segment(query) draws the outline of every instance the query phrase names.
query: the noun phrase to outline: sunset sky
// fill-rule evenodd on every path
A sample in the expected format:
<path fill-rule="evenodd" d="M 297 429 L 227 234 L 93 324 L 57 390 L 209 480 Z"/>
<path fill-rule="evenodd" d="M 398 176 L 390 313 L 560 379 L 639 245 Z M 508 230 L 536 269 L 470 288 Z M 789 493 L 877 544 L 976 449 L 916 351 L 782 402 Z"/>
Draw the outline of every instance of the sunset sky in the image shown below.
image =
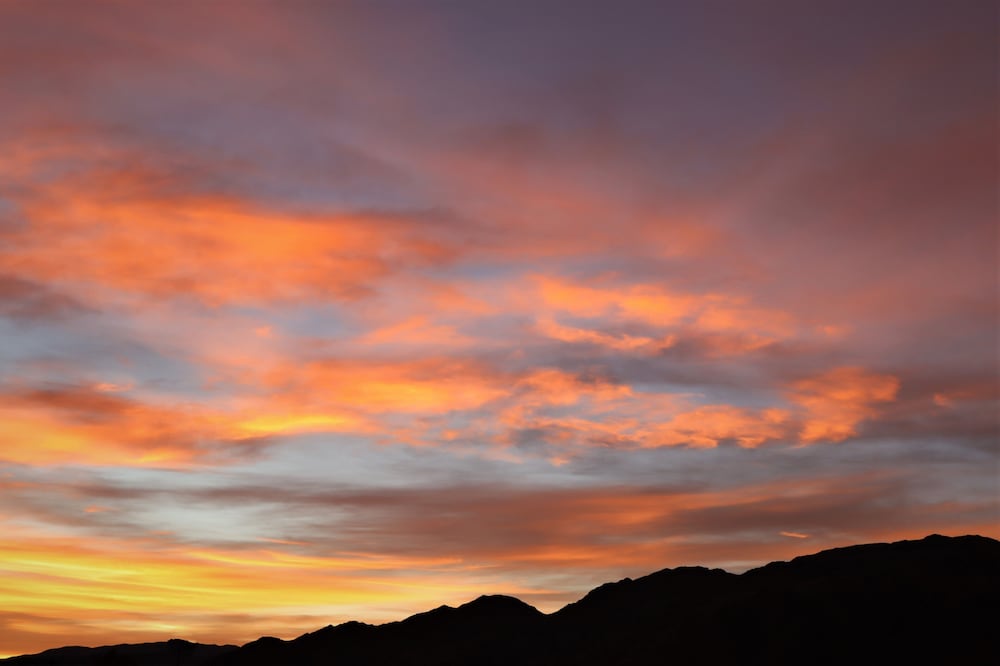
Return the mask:
<path fill-rule="evenodd" d="M 551 612 L 601 582 L 696 563 L 735 571 L 833 546 L 944 534 L 1000 535 L 998 439 L 997 9 L 988 1 L 651 1 L 99 2 L 0 0 L 0 657 L 55 647 L 183 638 L 240 644 L 264 634 L 288 637 L 351 619 L 380 622 L 487 593 L 511 594 Z"/>

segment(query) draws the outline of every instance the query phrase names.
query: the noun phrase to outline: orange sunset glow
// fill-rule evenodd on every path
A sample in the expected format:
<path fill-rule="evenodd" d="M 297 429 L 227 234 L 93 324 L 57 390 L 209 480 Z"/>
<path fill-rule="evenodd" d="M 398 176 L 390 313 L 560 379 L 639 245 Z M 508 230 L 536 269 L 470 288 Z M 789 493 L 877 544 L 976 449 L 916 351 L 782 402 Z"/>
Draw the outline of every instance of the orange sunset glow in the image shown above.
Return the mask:
<path fill-rule="evenodd" d="M 385 622 L 485 594 L 510 594 L 550 613 L 595 585 L 668 567 L 702 565 L 735 571 L 851 543 L 974 533 L 1000 537 L 996 11 L 980 2 L 467 2 L 124 2 L 0 1 L 0 658 L 63 646 L 183 639 L 239 645 L 265 634 L 287 638 L 343 621 Z"/>

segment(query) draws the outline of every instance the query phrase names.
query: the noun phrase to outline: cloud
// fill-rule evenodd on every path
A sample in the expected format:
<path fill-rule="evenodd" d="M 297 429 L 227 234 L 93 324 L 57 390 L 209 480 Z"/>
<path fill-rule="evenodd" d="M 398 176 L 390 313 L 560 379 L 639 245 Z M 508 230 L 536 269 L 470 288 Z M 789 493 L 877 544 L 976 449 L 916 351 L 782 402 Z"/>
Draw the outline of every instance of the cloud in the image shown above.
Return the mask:
<path fill-rule="evenodd" d="M 23 279 L 62 285 L 100 301 L 103 291 L 151 299 L 190 298 L 212 305 L 355 299 L 370 292 L 374 283 L 393 272 L 446 259 L 449 252 L 445 244 L 416 231 L 405 218 L 363 212 L 322 215 L 284 213 L 226 196 L 162 191 L 153 175 L 126 171 L 89 173 L 63 182 L 48 183 L 18 206 L 23 224 L 3 232 L 4 248 L 0 253 L 0 268 Z"/>
<path fill-rule="evenodd" d="M 568 343 L 589 343 L 621 351 L 644 350 L 653 353 L 677 345 L 714 357 L 747 355 L 780 342 L 817 337 L 817 331 L 797 321 L 792 313 L 755 306 L 737 293 L 696 293 L 670 290 L 658 285 L 607 279 L 579 281 L 548 275 L 535 275 L 533 281 L 537 300 L 532 306 L 539 314 L 538 329 L 543 335 Z M 630 327 L 644 334 L 611 333 L 590 327 L 614 327 Z M 556 320 L 557 315 L 568 316 L 587 323 L 588 327 L 563 325 Z"/>
<path fill-rule="evenodd" d="M 266 374 L 266 383 L 278 394 L 293 400 L 301 399 L 312 403 L 353 408 L 368 413 L 436 413 L 476 409 L 506 394 L 508 390 L 501 375 L 491 368 L 472 359 L 441 357 L 431 357 L 402 362 L 368 361 L 334 358 L 318 359 L 302 364 L 289 363 L 274 369 Z"/>
<path fill-rule="evenodd" d="M 685 445 L 697 447 L 714 447 L 725 441 L 733 441 L 744 447 L 755 447 L 767 442 L 785 439 L 789 434 L 787 425 L 791 417 L 788 410 L 774 408 L 756 411 L 723 405 L 712 405 L 697 408 L 677 415 L 661 426 L 655 427 L 643 441 L 643 446 L 654 446 Z"/>
<path fill-rule="evenodd" d="M 256 452 L 264 442 L 263 436 L 252 427 L 240 427 L 235 419 L 225 420 L 203 406 L 192 404 L 162 404 L 142 401 L 88 387 L 66 386 L 35 389 L 8 389 L 3 393 L 4 403 L 0 410 L 6 444 L 0 456 L 6 461 L 41 465 L 64 464 L 113 464 L 147 466 L 188 464 L 203 457 L 218 455 L 237 458 Z"/>
<path fill-rule="evenodd" d="M 592 286 L 541 275 L 536 279 L 538 292 L 543 303 L 551 309 L 582 317 L 596 317 L 611 312 L 618 313 L 623 317 L 648 322 L 655 325 L 665 326 L 684 320 L 698 305 L 698 301 L 691 296 L 671 294 L 660 288 L 648 285 L 632 285 L 619 290 L 611 286 Z"/>
<path fill-rule="evenodd" d="M 996 506 L 970 498 L 960 501 L 920 496 L 920 480 L 891 469 L 850 474 L 799 474 L 799 478 L 755 483 L 715 480 L 711 484 L 607 485 L 554 488 L 528 484 L 488 483 L 378 488 L 310 483 L 224 484 L 212 486 L 158 483 L 140 488 L 93 482 L 46 489 L 45 483 L 24 483 L 10 490 L 26 498 L 63 495 L 67 506 L 95 500 L 123 509 L 133 521 L 153 506 L 167 501 L 199 511 L 248 508 L 267 520 L 249 521 L 198 543 L 178 535 L 150 534 L 139 540 L 120 531 L 122 548 L 164 553 L 186 562 L 233 563 L 250 570 L 274 568 L 308 576 L 329 574 L 367 577 L 367 572 L 396 570 L 422 576 L 447 571 L 524 571 L 527 579 L 544 575 L 548 564 L 606 572 L 645 571 L 669 565 L 724 562 L 714 547 L 740 544 L 745 550 L 743 562 L 766 559 L 769 549 L 783 542 L 780 531 L 811 534 L 812 549 L 840 541 L 876 538 L 885 524 L 912 533 L 964 529 L 987 530 Z M 83 541 L 61 557 L 88 559 L 92 550 Z M 92 530 L 107 531 L 101 515 L 88 515 Z M 695 552 L 696 543 L 705 547 L 702 554 Z"/>
<path fill-rule="evenodd" d="M 540 333 L 555 340 L 570 343 L 583 343 L 605 347 L 619 351 L 645 351 L 649 353 L 655 353 L 674 344 L 674 336 L 668 336 L 660 340 L 644 336 L 636 336 L 625 333 L 616 335 L 599 331 L 562 325 L 550 318 L 543 318 L 536 324 Z"/>
<path fill-rule="evenodd" d="M 878 415 L 876 404 L 894 401 L 899 387 L 899 380 L 892 376 L 880 375 L 859 368 L 845 367 L 832 370 L 819 376 L 794 383 L 792 400 L 806 410 L 806 421 L 799 437 L 804 444 L 819 441 L 840 441 L 857 434 L 856 427 L 860 422 Z"/>

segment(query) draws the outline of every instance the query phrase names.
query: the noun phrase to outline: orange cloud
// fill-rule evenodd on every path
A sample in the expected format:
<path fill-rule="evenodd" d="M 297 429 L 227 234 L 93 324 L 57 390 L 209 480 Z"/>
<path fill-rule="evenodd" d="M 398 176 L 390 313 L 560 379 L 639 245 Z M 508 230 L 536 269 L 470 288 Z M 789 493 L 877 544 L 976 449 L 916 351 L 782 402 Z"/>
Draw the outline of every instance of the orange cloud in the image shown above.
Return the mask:
<path fill-rule="evenodd" d="M 35 465 L 72 464 L 146 466 L 185 466 L 193 463 L 230 460 L 254 453 L 267 437 L 317 431 L 329 432 L 361 430 L 364 426 L 360 418 L 345 412 L 290 410 L 275 411 L 276 405 L 224 409 L 206 404 L 144 401 L 117 393 L 109 393 L 98 387 L 62 387 L 39 390 L 7 390 L 0 408 L 0 428 L 5 434 L 5 445 L 0 455 L 3 460 Z"/>
<path fill-rule="evenodd" d="M 516 385 L 520 388 L 527 389 L 527 393 L 518 395 L 519 402 L 528 404 L 565 405 L 575 404 L 583 399 L 603 403 L 629 397 L 633 394 L 630 387 L 614 383 L 603 378 L 584 379 L 574 374 L 551 368 L 544 368 L 532 371 L 522 378 Z"/>
<path fill-rule="evenodd" d="M 227 434 L 198 408 L 170 407 L 145 405 L 117 396 L 83 390 L 64 390 L 60 389 L 6 395 L 0 410 L 0 423 L 5 434 L 5 445 L 1 455 L 7 461 L 35 464 L 65 463 L 154 465 L 187 463 L 198 457 L 201 446 L 216 438 L 223 439 Z"/>
<path fill-rule="evenodd" d="M 273 438 L 306 433 L 351 433 L 422 446 L 448 445 L 457 441 L 492 442 L 506 448 L 523 433 L 556 448 L 547 452 L 554 460 L 564 460 L 580 447 L 651 448 L 667 446 L 714 447 L 726 441 L 750 448 L 773 442 L 811 444 L 823 441 L 838 442 L 856 435 L 859 422 L 878 416 L 877 404 L 894 400 L 899 380 L 857 368 L 839 368 L 793 384 L 788 391 L 789 406 L 779 402 L 759 410 L 725 404 L 691 404 L 689 395 L 637 392 L 630 385 L 547 367 L 512 374 L 466 359 L 434 358 L 405 362 L 328 360 L 301 364 L 283 363 L 246 378 L 264 390 L 229 397 L 224 403 L 141 400 L 131 396 L 128 387 L 106 386 L 8 390 L 0 410 L 0 422 L 10 442 L 3 452 L 4 460 L 42 465 L 64 463 L 171 466 L 223 461 L 253 454 Z M 446 427 L 439 419 L 448 415 L 459 419 Z"/>
<path fill-rule="evenodd" d="M 672 294 L 660 288 L 649 285 L 633 285 L 621 288 L 585 285 L 550 276 L 536 276 L 535 281 L 542 303 L 549 308 L 583 317 L 596 317 L 609 314 L 618 314 L 627 319 L 633 319 L 663 326 L 677 323 L 695 311 L 698 305 L 698 299 L 692 296 Z"/>
<path fill-rule="evenodd" d="M 877 404 L 894 401 L 899 387 L 899 380 L 893 376 L 877 374 L 857 367 L 841 367 L 818 376 L 800 381 L 793 384 L 791 400 L 805 410 L 804 424 L 799 436 L 801 442 L 810 443 L 821 441 L 841 441 L 857 434 L 856 428 L 859 423 L 878 414 Z"/>
<path fill-rule="evenodd" d="M 429 358 L 418 361 L 352 361 L 333 359 L 298 365 L 288 364 L 272 371 L 263 381 L 273 392 L 272 402 L 288 411 L 294 408 L 327 410 L 357 415 L 364 420 L 357 431 L 392 441 L 424 446 L 445 445 L 460 439 L 504 443 L 508 440 L 504 428 L 526 427 L 542 418 L 539 414 L 548 409 L 578 409 L 594 418 L 599 414 L 606 416 L 628 403 L 632 389 L 599 377 L 584 377 L 554 368 L 540 368 L 519 373 L 503 372 L 475 361 L 446 358 Z M 460 422 L 441 430 L 436 420 L 449 415 L 459 418 Z"/>
<path fill-rule="evenodd" d="M 594 330 L 565 326 L 558 323 L 552 318 L 544 317 L 537 322 L 536 327 L 540 333 L 550 338 L 564 342 L 579 343 L 587 343 L 622 351 L 631 351 L 644 350 L 652 352 L 672 346 L 675 340 L 674 336 L 670 336 L 657 340 L 651 337 L 623 334 L 615 335 Z"/>
<path fill-rule="evenodd" d="M 791 416 L 788 410 L 773 408 L 757 411 L 725 405 L 709 405 L 679 414 L 664 424 L 652 428 L 643 441 L 644 446 L 653 447 L 683 444 L 696 447 L 714 447 L 724 440 L 734 441 L 745 448 L 752 448 L 769 441 L 780 440 L 788 435 L 788 426 Z"/>
<path fill-rule="evenodd" d="M 37 185 L 17 202 L 25 224 L 2 231 L 0 270 L 27 279 L 79 289 L 105 289 L 148 298 L 190 297 L 212 305 L 348 299 L 367 293 L 374 281 L 402 268 L 446 259 L 449 249 L 410 228 L 402 218 L 347 214 L 310 215 L 279 212 L 230 197 L 185 191 L 186 184 L 168 182 L 155 172 L 92 170 Z M 34 167 L 43 170 L 44 161 Z"/>
<path fill-rule="evenodd" d="M 545 442 L 566 448 L 554 459 L 562 462 L 575 446 L 613 446 L 617 448 L 655 448 L 669 446 L 711 448 L 728 441 L 745 448 L 753 448 L 771 442 L 812 444 L 823 441 L 838 442 L 857 434 L 856 427 L 861 421 L 877 416 L 876 403 L 893 401 L 899 380 L 857 368 L 838 368 L 812 378 L 795 382 L 789 395 L 790 405 L 777 400 L 774 406 L 754 409 L 724 404 L 692 405 L 689 396 L 635 392 L 628 386 L 606 385 L 601 401 L 582 403 L 585 408 L 573 416 L 545 415 L 541 408 L 561 403 L 557 400 L 532 401 L 525 398 L 503 412 L 502 421 L 512 429 L 534 429 Z M 562 404 L 576 404 L 579 398 L 588 397 L 575 379 L 556 394 L 566 396 Z"/>
<path fill-rule="evenodd" d="M 537 330 L 548 337 L 567 342 L 586 342 L 624 351 L 643 349 L 653 351 L 667 347 L 687 338 L 697 343 L 708 356 L 735 356 L 758 350 L 776 342 L 815 333 L 817 326 L 801 327 L 790 312 L 754 306 L 745 296 L 717 293 L 683 293 L 666 289 L 658 285 L 638 283 L 619 285 L 603 280 L 582 283 L 554 276 L 535 275 L 532 284 L 538 299 L 523 306 L 533 310 L 537 317 Z M 648 328 L 645 335 L 612 334 L 599 329 L 609 325 L 638 324 Z M 559 324 L 556 319 L 557 312 L 594 321 L 593 327 L 583 328 Z"/>
<path fill-rule="evenodd" d="M 895 377 L 877 374 L 860 368 L 847 367 L 835 369 L 817 376 L 793 383 L 790 400 L 797 409 L 778 407 L 753 410 L 724 405 L 710 405 L 683 412 L 651 431 L 644 440 L 646 446 L 685 445 L 712 447 L 724 440 L 732 440 L 745 447 L 755 447 L 770 441 L 797 441 L 803 445 L 822 441 L 839 442 L 857 434 L 858 423 L 878 415 L 876 404 L 894 400 L 900 382 Z"/>
<path fill-rule="evenodd" d="M 389 362 L 385 361 L 359 361 L 336 359 L 309 362 L 301 365 L 288 363 L 267 373 L 264 382 L 280 395 L 278 399 L 301 400 L 309 404 L 346 407 L 365 413 L 438 413 L 474 409 L 507 394 L 509 389 L 501 376 L 483 365 L 461 359 L 429 358 L 416 361 Z"/>

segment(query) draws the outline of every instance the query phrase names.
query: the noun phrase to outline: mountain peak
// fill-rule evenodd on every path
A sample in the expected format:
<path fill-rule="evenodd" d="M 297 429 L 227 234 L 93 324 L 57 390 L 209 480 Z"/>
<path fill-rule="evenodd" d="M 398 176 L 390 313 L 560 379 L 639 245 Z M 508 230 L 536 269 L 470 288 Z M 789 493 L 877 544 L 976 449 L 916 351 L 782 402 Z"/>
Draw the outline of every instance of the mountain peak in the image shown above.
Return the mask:
<path fill-rule="evenodd" d="M 511 596 L 496 594 L 498 595 L 483 595 L 458 607 L 456 610 L 481 614 L 514 615 L 526 615 L 535 616 L 542 615 L 541 611 L 519 599 Z"/>

